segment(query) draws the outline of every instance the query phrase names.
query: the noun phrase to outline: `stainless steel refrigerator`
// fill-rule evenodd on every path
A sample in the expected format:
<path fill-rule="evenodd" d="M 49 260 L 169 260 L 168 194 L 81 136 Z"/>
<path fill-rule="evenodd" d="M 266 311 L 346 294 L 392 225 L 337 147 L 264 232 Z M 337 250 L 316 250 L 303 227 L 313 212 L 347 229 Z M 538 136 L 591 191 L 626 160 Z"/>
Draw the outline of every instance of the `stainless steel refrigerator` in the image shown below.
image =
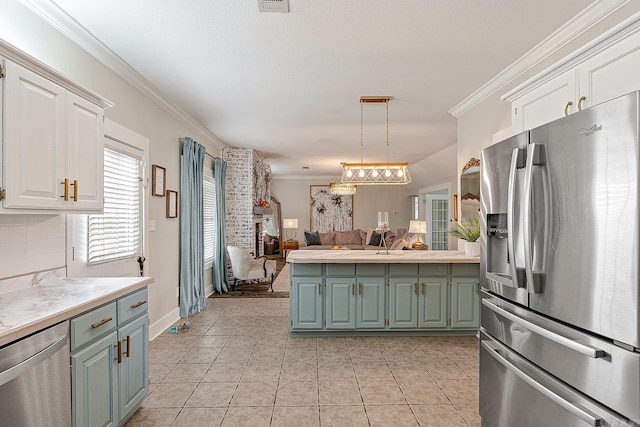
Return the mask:
<path fill-rule="evenodd" d="M 638 193 L 639 180 L 639 124 L 640 92 L 634 92 L 512 137 L 483 150 L 481 161 L 481 280 L 482 288 L 480 368 L 480 412 L 483 427 L 637 425 L 640 421 L 640 336 L 639 237 L 640 217 Z"/>

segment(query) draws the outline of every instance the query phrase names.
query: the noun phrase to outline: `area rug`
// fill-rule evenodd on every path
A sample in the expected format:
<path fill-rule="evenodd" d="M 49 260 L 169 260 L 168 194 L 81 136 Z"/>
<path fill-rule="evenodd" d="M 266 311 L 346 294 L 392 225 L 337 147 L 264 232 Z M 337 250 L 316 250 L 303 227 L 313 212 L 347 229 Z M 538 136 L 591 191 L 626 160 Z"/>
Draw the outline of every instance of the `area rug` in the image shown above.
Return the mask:
<path fill-rule="evenodd" d="M 262 282 L 253 281 L 245 284 L 244 296 L 242 292 L 241 284 L 236 285 L 236 289 L 220 294 L 214 292 L 209 298 L 289 298 L 289 264 L 282 263 L 278 262 L 276 277 L 273 283 L 273 293 L 270 289 L 270 285 L 269 281 L 260 281 Z"/>

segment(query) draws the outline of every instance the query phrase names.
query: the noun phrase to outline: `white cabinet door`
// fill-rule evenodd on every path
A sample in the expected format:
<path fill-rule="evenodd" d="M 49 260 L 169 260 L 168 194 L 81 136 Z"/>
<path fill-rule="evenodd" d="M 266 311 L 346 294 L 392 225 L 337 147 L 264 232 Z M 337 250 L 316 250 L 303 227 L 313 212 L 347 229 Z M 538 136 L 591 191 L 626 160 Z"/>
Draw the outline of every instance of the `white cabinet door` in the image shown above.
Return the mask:
<path fill-rule="evenodd" d="M 59 209 L 64 207 L 64 202 L 61 197 L 65 175 L 65 89 L 16 64 L 6 61 L 6 76 L 3 80 L 4 139 L 3 180 L 2 186 L 6 192 L 6 197 L 3 201 L 3 207 L 24 208 Z"/>
<path fill-rule="evenodd" d="M 575 70 L 570 70 L 556 77 L 514 101 L 512 105 L 512 126 L 514 134 L 539 126 L 576 111 L 576 87 L 577 83 Z"/>
<path fill-rule="evenodd" d="M 102 211 L 103 207 L 103 172 L 104 164 L 103 159 L 104 151 L 103 142 L 104 134 L 103 109 L 68 91 L 67 96 L 67 175 L 71 182 L 71 195 L 77 194 L 77 201 L 73 196 L 69 205 L 70 209 Z"/>
<path fill-rule="evenodd" d="M 581 104 L 582 108 L 598 104 L 640 89 L 640 32 L 636 32 L 581 64 L 578 70 L 580 78 L 580 95 L 585 97 Z"/>

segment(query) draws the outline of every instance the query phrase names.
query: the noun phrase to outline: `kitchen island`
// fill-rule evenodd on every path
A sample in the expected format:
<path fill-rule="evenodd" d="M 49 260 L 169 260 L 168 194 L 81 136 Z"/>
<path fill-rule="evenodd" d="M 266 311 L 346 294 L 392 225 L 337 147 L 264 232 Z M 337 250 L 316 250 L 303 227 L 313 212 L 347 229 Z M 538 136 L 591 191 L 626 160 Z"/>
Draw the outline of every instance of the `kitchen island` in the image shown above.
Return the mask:
<path fill-rule="evenodd" d="M 287 258 L 291 269 L 290 328 L 292 336 L 404 335 L 475 335 L 479 327 L 480 300 L 479 293 L 479 257 L 466 257 L 463 251 L 391 251 L 387 254 L 369 250 L 319 250 L 315 251 L 292 251 Z"/>

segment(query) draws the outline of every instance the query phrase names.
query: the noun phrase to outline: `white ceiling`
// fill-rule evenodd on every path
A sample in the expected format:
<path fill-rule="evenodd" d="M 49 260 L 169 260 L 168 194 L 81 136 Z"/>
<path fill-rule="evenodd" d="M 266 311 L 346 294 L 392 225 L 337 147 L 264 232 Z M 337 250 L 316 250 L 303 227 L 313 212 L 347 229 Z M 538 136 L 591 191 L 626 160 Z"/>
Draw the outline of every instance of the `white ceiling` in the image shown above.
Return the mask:
<path fill-rule="evenodd" d="M 162 95 L 216 135 L 226 145 L 250 147 L 268 154 L 274 175 L 337 175 L 340 161 L 360 162 L 360 96 L 391 95 L 388 160 L 414 163 L 456 142 L 456 123 L 449 110 L 584 9 L 592 0 L 289 0 L 291 13 L 260 13 L 257 0 L 93 0 L 40 0 L 39 3 L 55 3 L 157 88 Z M 386 161 L 384 103 L 364 105 L 364 161 Z"/>

